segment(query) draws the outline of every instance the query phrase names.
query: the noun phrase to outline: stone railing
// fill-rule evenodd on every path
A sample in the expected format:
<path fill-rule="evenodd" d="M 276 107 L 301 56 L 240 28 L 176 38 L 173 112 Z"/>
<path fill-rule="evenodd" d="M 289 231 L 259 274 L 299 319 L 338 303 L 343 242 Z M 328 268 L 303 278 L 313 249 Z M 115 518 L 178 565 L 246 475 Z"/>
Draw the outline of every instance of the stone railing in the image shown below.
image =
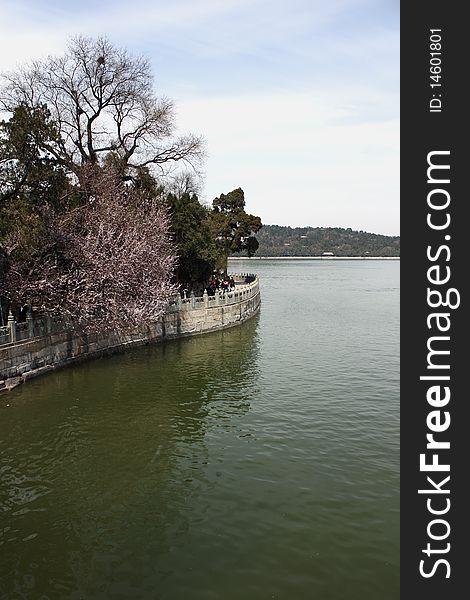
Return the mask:
<path fill-rule="evenodd" d="M 257 276 L 252 274 L 237 274 L 233 276 L 235 283 L 235 288 L 229 291 L 217 290 L 214 295 L 209 295 L 206 289 L 202 296 L 196 296 L 192 293 L 188 296 L 185 294 L 182 299 L 179 295 L 176 299 L 169 304 L 168 312 L 175 312 L 198 309 L 205 309 L 215 307 L 226 306 L 236 304 L 248 299 L 257 295 L 259 291 L 259 281 Z"/>
<path fill-rule="evenodd" d="M 33 317 L 29 310 L 25 322 L 16 322 L 10 310 L 7 325 L 0 327 L 0 345 L 12 343 L 16 343 L 33 338 L 53 334 L 67 329 L 67 323 L 61 318 L 57 316 L 52 317 L 43 315 Z"/>
<path fill-rule="evenodd" d="M 258 276 L 251 274 L 232 274 L 235 281 L 235 288 L 230 291 L 217 290 L 214 296 L 208 295 L 206 290 L 202 296 L 189 295 L 182 298 L 178 295 L 170 304 L 166 312 L 170 314 L 175 312 L 226 306 L 239 303 L 258 294 L 259 290 Z M 10 311 L 7 324 L 0 327 L 0 345 L 16 343 L 30 339 L 49 335 L 61 332 L 70 328 L 65 320 L 58 316 L 53 317 L 41 315 L 32 317 L 31 311 L 28 311 L 25 322 L 17 323 Z"/>
<path fill-rule="evenodd" d="M 0 345 L 0 391 L 10 389 L 34 377 L 76 362 L 123 351 L 127 348 L 157 343 L 166 340 L 217 331 L 238 325 L 257 314 L 259 310 L 261 301 L 258 278 L 254 276 L 239 277 L 234 289 L 209 296 L 206 292 L 202 297 L 176 298 L 159 319 L 150 324 L 132 328 L 128 331 L 108 331 L 89 333 L 75 331 L 65 321 L 44 318 L 30 319 L 23 323 L 15 324 L 12 317 L 6 328 L 9 328 L 5 336 L 9 342 Z M 11 335 L 16 336 L 15 341 L 11 341 Z"/>

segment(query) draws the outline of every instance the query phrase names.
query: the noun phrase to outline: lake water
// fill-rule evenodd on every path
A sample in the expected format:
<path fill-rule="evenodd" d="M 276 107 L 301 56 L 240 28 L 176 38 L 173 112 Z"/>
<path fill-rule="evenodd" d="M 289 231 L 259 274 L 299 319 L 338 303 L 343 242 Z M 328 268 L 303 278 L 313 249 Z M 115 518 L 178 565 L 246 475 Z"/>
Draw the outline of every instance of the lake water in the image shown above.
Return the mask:
<path fill-rule="evenodd" d="M 199 337 L 177 340 L 90 362 L 39 378 L 0 397 L 0 591 L 1 599 L 172 600 L 390 600 L 399 598 L 399 263 L 394 261 L 331 261 L 260 260 L 232 262 L 232 270 L 260 273 L 263 306 L 258 316 L 239 327 Z"/>

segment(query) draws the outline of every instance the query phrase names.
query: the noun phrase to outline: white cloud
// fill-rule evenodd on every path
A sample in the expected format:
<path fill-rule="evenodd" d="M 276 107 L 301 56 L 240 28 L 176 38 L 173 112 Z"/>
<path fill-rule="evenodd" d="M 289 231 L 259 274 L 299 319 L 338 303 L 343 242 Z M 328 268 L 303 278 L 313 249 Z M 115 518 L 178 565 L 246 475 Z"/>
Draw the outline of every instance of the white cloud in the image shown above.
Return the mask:
<path fill-rule="evenodd" d="M 362 17 L 369 18 L 378 5 L 369 0 L 291 1 L 288 5 L 282 0 L 184 0 L 169 2 L 142 0 L 72 6 L 51 0 L 45 8 L 44 2 L 2 3 L 0 10 L 0 72 L 30 59 L 63 52 L 68 37 L 78 33 L 94 36 L 105 33 L 116 43 L 148 53 L 159 69 L 163 68 L 164 91 L 176 97 L 180 130 L 201 133 L 207 138 L 209 154 L 206 181 L 206 199 L 239 186 L 245 189 L 249 211 L 260 214 L 265 222 L 296 225 L 338 225 L 386 233 L 399 232 L 398 159 L 398 89 L 394 89 L 398 73 L 398 32 L 378 13 L 373 26 L 366 33 Z M 220 80 L 213 81 L 215 72 L 219 73 Z M 175 75 L 173 61 L 179 61 Z"/>
<path fill-rule="evenodd" d="M 206 183 L 206 199 L 210 200 L 221 193 L 240 186 L 245 190 L 248 210 L 262 216 L 266 223 L 302 225 L 342 226 L 393 234 L 399 231 L 398 212 L 398 144 L 399 128 L 397 119 L 366 121 L 363 114 L 359 124 L 354 121 L 352 112 L 337 100 L 335 104 L 317 92 L 312 94 L 248 96 L 233 98 L 217 98 L 179 103 L 179 122 L 183 128 L 205 132 L 209 154 Z M 351 106 L 354 102 L 349 89 L 347 96 Z"/>

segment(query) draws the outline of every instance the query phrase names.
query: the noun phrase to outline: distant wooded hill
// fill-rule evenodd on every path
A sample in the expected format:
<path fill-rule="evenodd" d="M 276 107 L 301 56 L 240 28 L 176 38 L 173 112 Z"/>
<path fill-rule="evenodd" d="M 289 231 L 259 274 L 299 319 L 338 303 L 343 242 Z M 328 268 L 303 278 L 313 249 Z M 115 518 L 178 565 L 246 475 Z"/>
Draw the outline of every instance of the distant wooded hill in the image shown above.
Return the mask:
<path fill-rule="evenodd" d="M 375 234 L 362 231 L 355 231 L 350 228 L 332 228 L 306 227 L 294 228 L 286 226 L 265 225 L 256 235 L 259 242 L 259 248 L 255 255 L 260 256 L 320 256 L 325 253 L 331 253 L 337 256 L 382 256 L 387 257 L 400 255 L 400 237 Z"/>

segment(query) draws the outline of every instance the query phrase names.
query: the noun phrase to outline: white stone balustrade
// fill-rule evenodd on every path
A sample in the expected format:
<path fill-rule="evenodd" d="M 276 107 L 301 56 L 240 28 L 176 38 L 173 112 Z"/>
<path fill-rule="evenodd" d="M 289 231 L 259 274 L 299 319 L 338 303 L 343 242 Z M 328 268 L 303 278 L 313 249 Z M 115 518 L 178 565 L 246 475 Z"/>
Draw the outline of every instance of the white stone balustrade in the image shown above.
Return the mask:
<path fill-rule="evenodd" d="M 209 296 L 205 290 L 203 296 L 195 296 L 193 292 L 188 297 L 185 291 L 182 299 L 179 294 L 166 310 L 166 314 L 172 314 L 176 312 L 215 308 L 237 304 L 255 296 L 259 293 L 259 281 L 256 275 L 242 273 L 244 274 L 231 274 L 236 284 L 233 290 L 227 291 L 217 290 L 214 296 Z M 48 335 L 69 329 L 67 323 L 61 317 L 39 316 L 33 319 L 31 311 L 28 310 L 26 322 L 20 323 L 15 322 L 13 315 L 9 313 L 7 325 L 0 327 L 0 345 L 17 343 L 29 339 Z M 254 279 L 249 283 L 244 283 L 247 278 Z"/>

